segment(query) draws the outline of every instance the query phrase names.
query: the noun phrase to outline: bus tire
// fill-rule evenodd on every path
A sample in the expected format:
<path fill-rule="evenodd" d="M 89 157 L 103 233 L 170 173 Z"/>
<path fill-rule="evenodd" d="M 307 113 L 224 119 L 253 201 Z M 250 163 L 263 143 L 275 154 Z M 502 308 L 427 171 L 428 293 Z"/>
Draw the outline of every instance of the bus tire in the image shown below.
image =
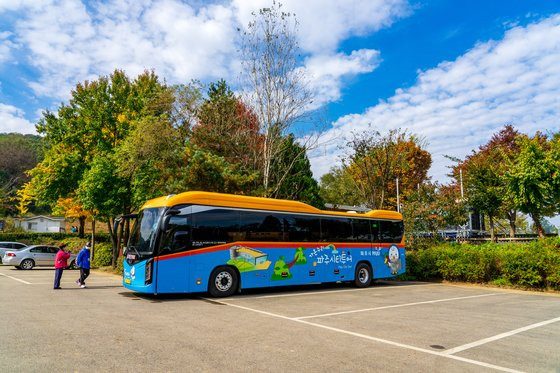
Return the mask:
<path fill-rule="evenodd" d="M 355 274 L 354 285 L 359 288 L 364 288 L 370 286 L 372 279 L 372 270 L 370 266 L 366 263 L 361 262 L 356 268 Z"/>
<path fill-rule="evenodd" d="M 208 292 L 214 297 L 227 297 L 232 295 L 237 291 L 239 279 L 237 273 L 233 268 L 226 266 L 218 267 L 211 273 L 209 281 L 209 287 Z"/>

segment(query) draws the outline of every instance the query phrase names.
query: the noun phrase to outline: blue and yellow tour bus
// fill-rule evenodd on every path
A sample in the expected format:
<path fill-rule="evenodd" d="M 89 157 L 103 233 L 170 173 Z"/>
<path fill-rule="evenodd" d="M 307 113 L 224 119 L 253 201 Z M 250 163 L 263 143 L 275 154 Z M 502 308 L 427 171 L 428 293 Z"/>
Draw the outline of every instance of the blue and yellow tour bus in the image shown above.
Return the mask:
<path fill-rule="evenodd" d="M 229 296 L 242 289 L 330 282 L 352 282 L 358 287 L 368 287 L 374 278 L 386 278 L 402 274 L 405 270 L 404 230 L 401 213 L 376 209 L 364 214 L 320 210 L 301 202 L 205 192 L 187 192 L 149 200 L 140 210 L 135 219 L 124 253 L 123 285 L 132 291 L 155 294 L 207 292 L 216 297 Z"/>

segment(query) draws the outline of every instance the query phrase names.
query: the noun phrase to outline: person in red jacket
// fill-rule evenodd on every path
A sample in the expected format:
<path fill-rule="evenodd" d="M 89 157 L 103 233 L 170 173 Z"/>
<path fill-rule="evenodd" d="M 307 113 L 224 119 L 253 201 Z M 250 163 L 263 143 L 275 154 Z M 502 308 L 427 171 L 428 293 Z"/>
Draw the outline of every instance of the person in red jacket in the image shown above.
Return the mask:
<path fill-rule="evenodd" d="M 54 285 L 54 289 L 60 289 L 60 282 L 64 268 L 68 267 L 67 266 L 67 261 L 71 256 L 69 251 L 65 251 L 67 244 L 61 244 L 55 258 L 55 272 Z"/>

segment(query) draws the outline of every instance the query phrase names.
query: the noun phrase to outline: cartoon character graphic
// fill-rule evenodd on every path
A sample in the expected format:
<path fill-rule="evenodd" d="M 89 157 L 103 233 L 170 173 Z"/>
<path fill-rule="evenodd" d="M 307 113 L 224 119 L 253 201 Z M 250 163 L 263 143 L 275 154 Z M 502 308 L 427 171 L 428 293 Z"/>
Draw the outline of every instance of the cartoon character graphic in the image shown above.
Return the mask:
<path fill-rule="evenodd" d="M 391 272 L 391 274 L 396 275 L 397 273 L 401 268 L 401 259 L 399 256 L 399 252 L 397 246 L 393 245 L 389 248 L 389 251 L 385 258 L 384 263 L 390 268 Z"/>
<path fill-rule="evenodd" d="M 274 271 L 271 277 L 271 280 L 283 280 L 290 279 L 294 276 L 290 273 L 290 267 L 286 263 L 284 259 L 284 256 L 280 256 L 280 257 L 275 263 L 274 267 Z"/>
<path fill-rule="evenodd" d="M 300 264 L 307 264 L 307 259 L 304 253 L 305 248 L 304 247 L 300 247 L 296 249 L 296 252 L 294 256 L 295 264 L 299 265 Z"/>

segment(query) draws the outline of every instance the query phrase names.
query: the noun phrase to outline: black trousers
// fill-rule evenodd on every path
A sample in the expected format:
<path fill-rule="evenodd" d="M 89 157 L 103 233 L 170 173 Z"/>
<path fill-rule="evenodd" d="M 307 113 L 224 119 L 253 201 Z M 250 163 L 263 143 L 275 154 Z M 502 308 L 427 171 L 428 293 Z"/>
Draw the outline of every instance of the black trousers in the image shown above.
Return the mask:
<path fill-rule="evenodd" d="M 85 285 L 85 281 L 87 277 L 88 277 L 90 273 L 90 269 L 88 268 L 80 268 L 80 277 L 79 281 L 81 285 Z"/>
<path fill-rule="evenodd" d="M 56 268 L 55 271 L 54 285 L 54 289 L 56 289 L 60 288 L 60 283 L 63 271 L 63 268 Z"/>

